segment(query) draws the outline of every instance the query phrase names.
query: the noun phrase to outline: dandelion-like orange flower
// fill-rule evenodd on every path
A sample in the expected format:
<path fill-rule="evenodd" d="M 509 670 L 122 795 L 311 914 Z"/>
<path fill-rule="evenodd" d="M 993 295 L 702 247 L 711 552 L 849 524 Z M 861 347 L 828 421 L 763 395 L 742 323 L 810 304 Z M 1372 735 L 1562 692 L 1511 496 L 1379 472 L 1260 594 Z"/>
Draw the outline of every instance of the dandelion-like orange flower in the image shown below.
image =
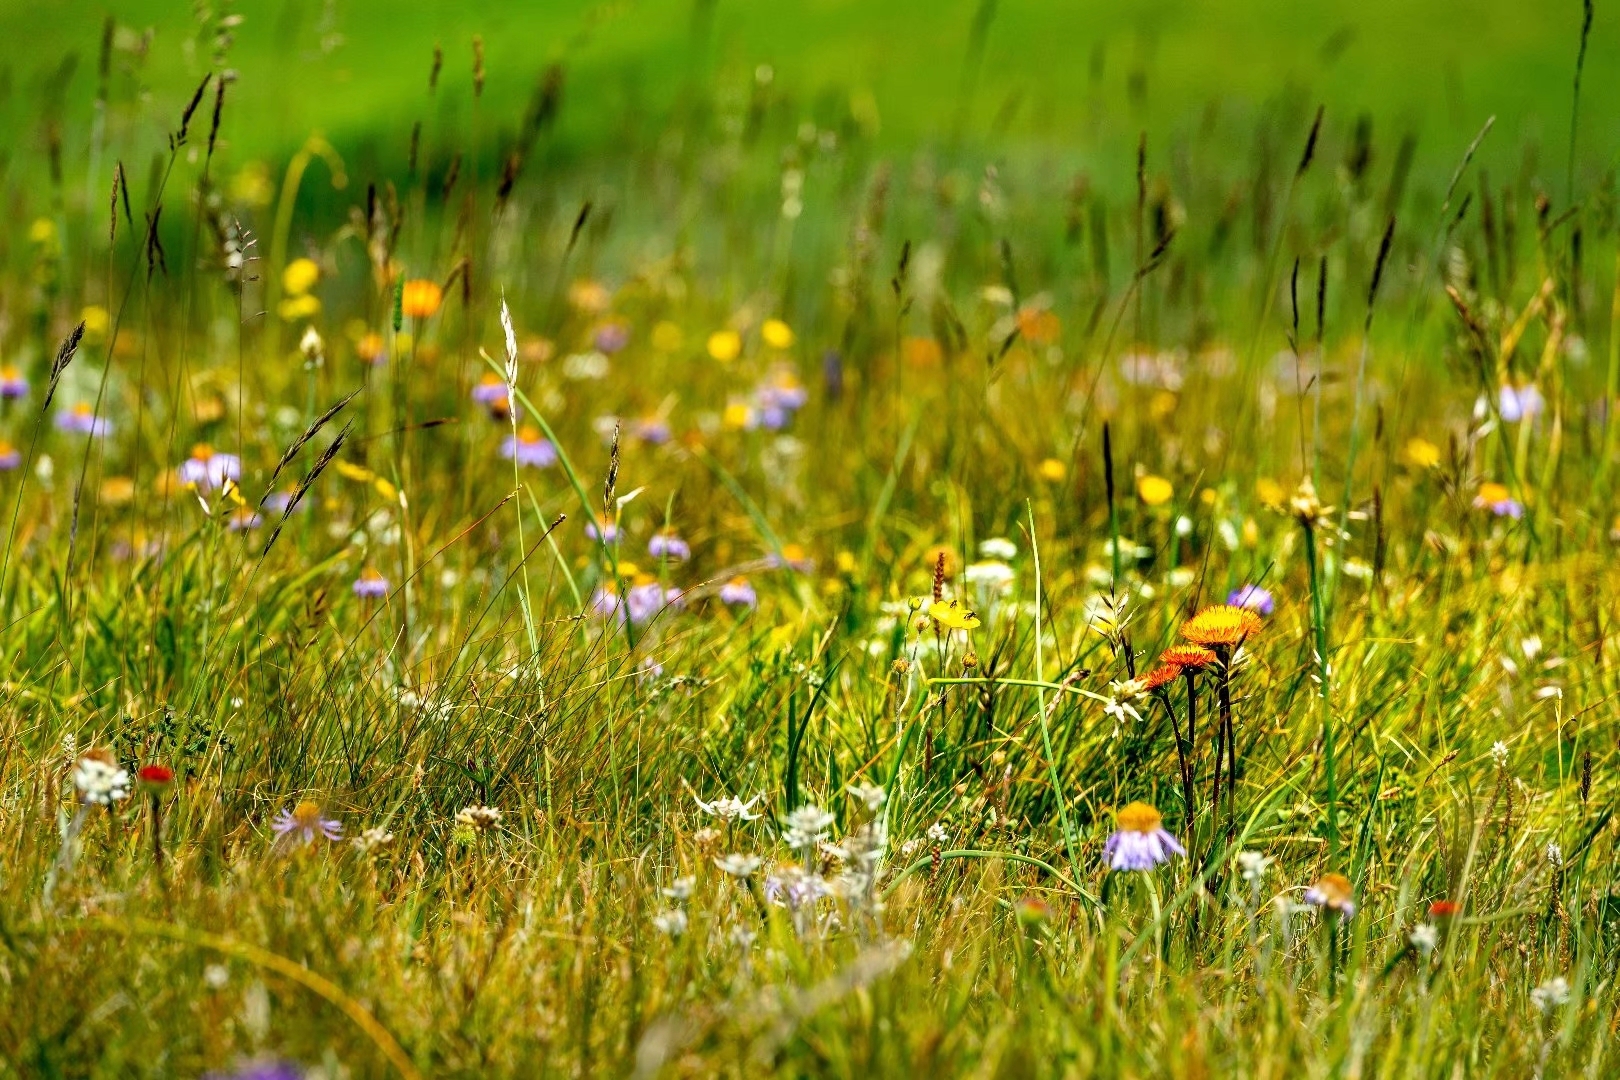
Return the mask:
<path fill-rule="evenodd" d="M 413 279 L 405 282 L 402 289 L 401 302 L 401 309 L 404 316 L 417 319 L 425 319 L 435 314 L 441 303 L 443 294 L 441 288 L 436 282 L 425 279 Z"/>
<path fill-rule="evenodd" d="M 1150 692 L 1176 680 L 1184 672 L 1181 667 L 1168 663 L 1162 663 L 1139 678 L 1144 692 Z"/>
<path fill-rule="evenodd" d="M 1227 605 L 1215 605 L 1199 611 L 1181 627 L 1181 636 L 1190 642 L 1207 648 L 1236 646 L 1260 630 L 1263 624 L 1261 616 L 1249 609 Z"/>
<path fill-rule="evenodd" d="M 1216 664 L 1218 659 L 1215 653 L 1208 649 L 1198 645 L 1184 645 L 1167 648 L 1160 655 L 1159 660 L 1161 664 L 1178 668 L 1196 670 Z"/>

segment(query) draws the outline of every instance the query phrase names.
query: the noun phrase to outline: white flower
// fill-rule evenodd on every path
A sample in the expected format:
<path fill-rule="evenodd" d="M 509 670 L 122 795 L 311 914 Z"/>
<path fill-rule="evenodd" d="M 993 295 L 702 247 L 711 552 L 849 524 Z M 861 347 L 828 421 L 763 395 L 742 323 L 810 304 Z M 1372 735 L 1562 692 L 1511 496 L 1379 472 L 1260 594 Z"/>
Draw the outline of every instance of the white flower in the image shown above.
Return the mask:
<path fill-rule="evenodd" d="M 1438 942 L 1439 935 L 1437 927 L 1431 923 L 1424 923 L 1414 928 L 1409 935 L 1409 941 L 1412 947 L 1421 954 L 1427 955 L 1434 950 Z"/>
<path fill-rule="evenodd" d="M 351 841 L 363 853 L 386 846 L 394 840 L 394 834 L 380 827 L 368 827 Z"/>
<path fill-rule="evenodd" d="M 1509 749 L 1505 741 L 1497 740 L 1493 744 L 1490 750 L 1490 754 L 1495 764 L 1499 769 L 1506 767 L 1509 757 Z"/>
<path fill-rule="evenodd" d="M 941 822 L 936 822 L 927 830 L 926 837 L 936 845 L 942 845 L 949 841 L 949 834 Z"/>
<path fill-rule="evenodd" d="M 874 785 L 869 786 L 858 783 L 852 783 L 846 789 L 849 793 L 866 806 L 868 810 L 875 811 L 882 807 L 886 800 L 886 793 L 882 787 Z"/>
<path fill-rule="evenodd" d="M 751 878 L 758 870 L 761 864 L 760 857 L 736 853 L 732 853 L 714 860 L 716 867 L 726 874 L 743 879 Z"/>
<path fill-rule="evenodd" d="M 1555 869 L 1560 869 L 1563 865 L 1563 853 L 1560 845 L 1555 841 L 1549 841 L 1546 846 L 1545 851 L 1545 856 L 1548 863 Z"/>
<path fill-rule="evenodd" d="M 683 902 L 690 898 L 695 885 L 695 877 L 690 876 L 676 878 L 671 886 L 662 890 L 663 895 L 678 902 Z"/>
<path fill-rule="evenodd" d="M 1259 882 L 1274 860 L 1270 857 L 1255 851 L 1245 850 L 1239 852 L 1235 859 L 1241 875 L 1244 880 L 1252 884 Z"/>
<path fill-rule="evenodd" d="M 1104 715 L 1114 719 L 1117 733 L 1120 726 L 1128 719 L 1141 722 L 1142 717 L 1127 701 L 1123 701 L 1117 697 L 1109 697 L 1104 704 Z"/>
<path fill-rule="evenodd" d="M 82 803 L 109 806 L 127 798 L 130 791 L 130 778 L 127 770 L 120 767 L 109 757 L 94 753 L 81 756 L 75 765 L 72 776 L 75 787 Z"/>
<path fill-rule="evenodd" d="M 965 580 L 971 585 L 983 588 L 991 592 L 1004 592 L 1010 587 L 1015 579 L 1015 572 L 1006 563 L 998 561 L 982 561 L 971 564 L 964 569 Z"/>
<path fill-rule="evenodd" d="M 726 821 L 750 821 L 758 819 L 761 815 L 749 812 L 762 796 L 757 795 L 746 803 L 737 798 L 726 796 L 707 803 L 693 796 L 701 811 Z"/>
<path fill-rule="evenodd" d="M 1566 1004 L 1570 998 L 1570 988 L 1566 978 L 1559 976 L 1545 982 L 1531 991 L 1531 999 L 1536 1008 L 1544 1014 L 1552 1009 Z"/>
<path fill-rule="evenodd" d="M 806 804 L 792 811 L 784 820 L 783 839 L 792 848 L 810 848 L 826 837 L 829 829 L 835 820 L 834 815 L 812 804 Z"/>
<path fill-rule="evenodd" d="M 1193 584 L 1197 578 L 1197 573 L 1192 567 L 1178 567 L 1169 571 L 1166 577 L 1166 584 L 1173 589 L 1184 589 Z"/>
<path fill-rule="evenodd" d="M 979 546 L 979 553 L 982 558 L 1005 561 L 1009 561 L 1015 558 L 1018 552 L 1016 545 L 1008 539 L 999 537 L 983 540 Z"/>
<path fill-rule="evenodd" d="M 487 806 L 467 806 L 457 813 L 455 820 L 457 825 L 466 827 L 480 833 L 492 830 L 498 827 L 503 816 L 499 809 Z"/>
<path fill-rule="evenodd" d="M 652 921 L 657 929 L 672 938 L 681 936 L 687 930 L 688 922 L 686 913 L 678 908 L 670 908 L 654 916 Z"/>

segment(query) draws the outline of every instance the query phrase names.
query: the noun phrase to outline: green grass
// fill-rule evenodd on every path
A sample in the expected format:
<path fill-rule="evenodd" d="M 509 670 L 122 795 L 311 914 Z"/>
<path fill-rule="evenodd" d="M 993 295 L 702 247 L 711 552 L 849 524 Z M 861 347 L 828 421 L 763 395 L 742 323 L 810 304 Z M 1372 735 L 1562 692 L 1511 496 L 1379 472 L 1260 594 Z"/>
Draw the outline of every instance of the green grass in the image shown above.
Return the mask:
<path fill-rule="evenodd" d="M 320 4 L 247 11 L 212 157 L 212 83 L 183 143 L 169 141 L 208 55 L 184 58 L 185 9 L 129 6 L 119 21 L 160 27 L 147 65 L 114 79 L 100 129 L 93 108 L 98 13 L 0 13 L 19 50 L 0 124 L 12 132 L 0 253 L 0 357 L 30 383 L 0 414 L 6 530 L 0 592 L 0 1076 L 199 1076 L 279 1059 L 316 1075 L 1610 1076 L 1620 911 L 1615 878 L 1617 345 L 1612 36 L 1597 12 L 1573 192 L 1565 189 L 1577 10 L 1530 19 L 1511 5 L 1187 5 L 1080 13 L 1007 3 L 994 10 L 974 91 L 959 95 L 975 6 L 807 4 L 780 11 L 718 3 L 702 51 L 684 6 L 334 6 L 344 44 L 319 53 Z M 1140 687 L 1195 613 L 1249 582 L 1277 603 L 1215 666 Z M 1110 871 L 1108 844 L 1130 802 L 1151 803 L 1188 853 L 1147 872 Z M 535 136 L 510 194 L 497 193 L 537 71 L 567 65 L 563 107 Z M 102 806 L 83 800 L 88 752 L 178 775 Z M 240 495 L 180 482 L 196 443 L 241 457 Z M 62 104 L 58 184 L 40 75 L 76 47 L 82 60 Z M 517 425 L 471 395 L 509 362 L 500 305 L 514 321 Z M 278 841 L 276 816 L 308 802 L 343 838 Z M 513 466 L 501 445 L 533 422 L 554 442 L 555 464 Z M 1345 875 L 1356 910 L 1339 916 L 1306 902 L 1327 874 Z M 1528 421 L 1504 412 L 1501 387 L 1534 384 L 1543 408 Z M 405 279 L 443 283 L 442 304 L 410 311 L 396 290 Z M 662 564 L 647 547 L 666 528 L 690 543 L 691 559 Z M 471 104 L 470 35 L 483 33 L 490 81 Z M 112 426 L 99 438 L 58 427 L 82 403 Z M 299 258 L 318 268 L 307 305 L 284 273 Z M 1357 169 L 1356 115 L 1371 112 L 1371 164 Z M 433 42 L 449 50 L 436 96 L 425 85 Z M 1406 133 L 1418 136 L 1408 183 L 1394 182 Z M 1308 167 L 1300 166 L 1317 101 L 1327 109 Z M 585 527 L 607 510 L 623 535 L 606 543 Z M 1139 60 L 1149 91 L 1133 107 L 1125 77 Z M 750 806 L 736 821 L 703 808 L 729 796 Z M 1100 90 L 1087 74 L 1094 43 L 1107 45 Z M 301 491 L 286 519 L 265 496 Z M 52 363 L 90 308 L 84 339 Z M 421 118 L 420 169 L 404 160 Z M 1321 44 L 1353 23 L 1336 59 Z"/>

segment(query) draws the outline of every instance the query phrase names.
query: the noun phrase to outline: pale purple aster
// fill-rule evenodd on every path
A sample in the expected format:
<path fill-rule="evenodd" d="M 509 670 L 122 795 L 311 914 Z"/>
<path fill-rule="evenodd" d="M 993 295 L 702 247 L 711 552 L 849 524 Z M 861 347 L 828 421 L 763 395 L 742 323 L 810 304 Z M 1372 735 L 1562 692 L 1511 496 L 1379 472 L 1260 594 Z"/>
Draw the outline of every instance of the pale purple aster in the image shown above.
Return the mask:
<path fill-rule="evenodd" d="M 617 524 L 613 522 L 586 522 L 585 531 L 589 538 L 608 544 L 617 543 L 620 538 L 620 530 Z"/>
<path fill-rule="evenodd" d="M 752 608 L 757 605 L 757 594 L 750 582 L 743 578 L 734 578 L 721 586 L 718 595 L 722 602 L 729 605 Z"/>
<path fill-rule="evenodd" d="M 7 400 L 16 400 L 24 397 L 28 394 L 30 387 L 28 380 L 17 368 L 9 366 L 0 369 L 0 399 Z"/>
<path fill-rule="evenodd" d="M 58 413 L 55 419 L 56 426 L 61 430 L 100 438 L 111 434 L 112 426 L 109 421 L 96 415 L 92 407 L 86 403 L 81 403 L 69 409 Z"/>
<path fill-rule="evenodd" d="M 649 417 L 635 421 L 632 430 L 633 435 L 641 441 L 653 445 L 661 445 L 668 442 L 672 436 L 671 428 L 667 422 L 657 417 Z"/>
<path fill-rule="evenodd" d="M 210 1072 L 204 1075 L 204 1080 L 303 1080 L 305 1073 L 302 1068 L 289 1062 L 276 1060 L 261 1060 L 242 1064 L 228 1072 Z"/>
<path fill-rule="evenodd" d="M 1120 810 L 1116 816 L 1120 827 L 1107 840 L 1104 851 L 1111 868 L 1116 871 L 1148 871 L 1166 862 L 1174 855 L 1186 856 L 1185 850 L 1172 834 L 1163 828 L 1161 816 L 1153 807 L 1134 801 Z"/>
<path fill-rule="evenodd" d="M 199 448 L 176 469 L 181 484 L 197 487 L 201 491 L 209 491 L 222 487 L 226 480 L 239 481 L 241 473 L 241 461 L 236 455 Z"/>
<path fill-rule="evenodd" d="M 557 451 L 550 441 L 528 429 L 521 429 L 516 436 L 508 436 L 502 443 L 501 454 L 503 458 L 514 460 L 521 465 L 544 468 L 554 465 L 558 459 Z"/>
<path fill-rule="evenodd" d="M 773 431 L 778 431 L 786 427 L 793 417 L 791 411 L 774 405 L 761 405 L 756 414 L 758 424 L 766 430 Z"/>
<path fill-rule="evenodd" d="M 280 842 L 309 844 L 320 838 L 335 842 L 342 837 L 342 824 L 338 820 L 326 817 L 316 803 L 305 801 L 292 808 L 282 810 L 272 822 L 272 829 Z"/>
<path fill-rule="evenodd" d="M 626 607 L 632 623 L 639 624 L 647 621 L 669 604 L 671 599 L 662 585 L 655 581 L 633 586 L 626 595 Z M 674 598 L 680 597 L 677 591 Z"/>
<path fill-rule="evenodd" d="M 368 599 L 375 599 L 387 596 L 390 590 L 390 583 L 379 571 L 368 567 L 362 571 L 353 584 L 354 594 L 358 597 Z"/>
<path fill-rule="evenodd" d="M 308 504 L 301 501 L 295 505 L 293 499 L 295 492 L 288 490 L 270 492 L 262 501 L 261 506 L 266 511 L 277 514 L 285 514 L 291 509 L 296 510 L 307 506 Z"/>
<path fill-rule="evenodd" d="M 242 507 L 231 514 L 227 521 L 227 529 L 232 532 L 249 531 L 259 528 L 263 523 L 262 516 L 247 507 Z"/>
<path fill-rule="evenodd" d="M 506 383 L 498 378 L 493 377 L 488 379 L 483 379 L 475 384 L 471 391 L 471 397 L 473 401 L 487 405 L 505 402 L 508 397 L 509 391 Z"/>
<path fill-rule="evenodd" d="M 10 471 L 19 467 L 22 460 L 20 451 L 8 443 L 0 442 L 0 471 Z"/>
<path fill-rule="evenodd" d="M 690 546 L 684 540 L 672 531 L 662 531 L 653 535 L 648 544 L 648 553 L 654 558 L 676 562 L 683 562 L 691 558 Z"/>
<path fill-rule="evenodd" d="M 611 355 L 626 347 L 630 339 L 630 332 L 628 326 L 621 322 L 614 321 L 605 323 L 598 327 L 593 337 L 593 344 L 596 350 Z"/>
<path fill-rule="evenodd" d="M 1535 384 L 1528 383 L 1514 388 L 1511 384 L 1502 384 L 1499 393 L 1499 410 L 1503 420 L 1510 423 L 1528 419 L 1534 420 L 1544 409 L 1544 398 Z"/>
<path fill-rule="evenodd" d="M 1230 592 L 1226 601 L 1229 606 L 1245 608 L 1263 616 L 1271 616 L 1275 607 L 1273 593 L 1258 585 L 1246 584 Z"/>

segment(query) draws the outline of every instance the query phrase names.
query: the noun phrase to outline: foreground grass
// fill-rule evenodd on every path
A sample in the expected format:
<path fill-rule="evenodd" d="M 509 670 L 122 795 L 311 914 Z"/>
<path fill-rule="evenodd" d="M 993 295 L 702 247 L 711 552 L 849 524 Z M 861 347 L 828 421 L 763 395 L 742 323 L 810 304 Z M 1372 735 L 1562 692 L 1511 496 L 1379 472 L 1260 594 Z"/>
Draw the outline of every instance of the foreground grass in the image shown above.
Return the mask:
<path fill-rule="evenodd" d="M 1266 132 L 1287 154 L 1190 141 L 1148 152 L 1132 191 L 994 168 L 970 158 L 884 157 L 857 128 L 811 128 L 760 79 L 751 105 L 720 96 L 672 140 L 633 145 L 575 190 L 514 193 L 443 163 L 326 189 L 324 143 L 270 172 L 214 146 L 211 85 L 148 181 L 114 187 L 114 210 L 54 189 L 5 267 L 8 349 L 27 384 L 8 405 L 0 778 L 0 1068 L 9 1076 L 190 1076 L 276 1060 L 325 1076 L 608 1074 L 1606 1075 L 1613 1071 L 1616 962 L 1613 494 L 1612 180 L 1561 199 L 1537 156 L 1506 185 L 1459 144 L 1454 168 L 1386 183 L 1359 168 L 1353 122 Z M 1275 607 L 1154 691 L 1141 683 L 1198 612 L 1247 585 L 1266 589 Z M 1108 843 L 1152 804 L 1188 852 L 1148 871 L 1110 871 Z M 558 453 L 547 466 L 502 457 L 509 437 Z M 239 456 L 239 488 L 209 476 Z"/>

